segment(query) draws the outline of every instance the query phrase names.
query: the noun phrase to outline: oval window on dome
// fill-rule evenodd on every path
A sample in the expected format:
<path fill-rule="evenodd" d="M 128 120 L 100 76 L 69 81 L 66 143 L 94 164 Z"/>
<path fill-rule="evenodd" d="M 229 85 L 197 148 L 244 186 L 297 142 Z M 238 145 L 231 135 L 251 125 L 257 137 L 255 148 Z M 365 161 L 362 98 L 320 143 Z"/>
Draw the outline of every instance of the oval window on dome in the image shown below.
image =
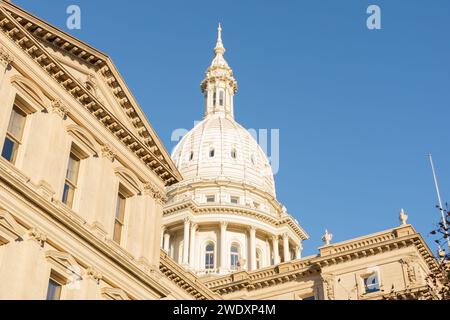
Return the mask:
<path fill-rule="evenodd" d="M 212 158 L 215 156 L 215 149 L 213 148 L 211 148 L 209 152 L 209 157 Z"/>
<path fill-rule="evenodd" d="M 235 148 L 234 147 L 231 151 L 231 157 L 234 159 L 238 158 L 237 157 L 237 152 Z"/>
<path fill-rule="evenodd" d="M 192 151 L 191 150 L 189 157 L 189 161 L 192 161 L 194 156 L 194 152 Z"/>
<path fill-rule="evenodd" d="M 251 155 L 251 162 L 254 166 L 255 164 L 255 159 L 254 155 Z"/>

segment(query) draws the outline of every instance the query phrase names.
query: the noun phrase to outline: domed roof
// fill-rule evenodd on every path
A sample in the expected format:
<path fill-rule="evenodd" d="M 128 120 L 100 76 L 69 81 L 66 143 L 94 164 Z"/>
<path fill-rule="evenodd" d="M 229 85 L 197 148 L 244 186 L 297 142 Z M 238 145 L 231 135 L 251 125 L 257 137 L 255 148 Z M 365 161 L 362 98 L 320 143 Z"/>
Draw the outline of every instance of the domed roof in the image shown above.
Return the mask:
<path fill-rule="evenodd" d="M 214 180 L 224 180 L 252 186 L 275 197 L 275 189 L 273 175 L 269 162 L 264 152 L 250 133 L 234 120 L 234 105 L 233 101 L 234 95 L 237 91 L 237 84 L 232 71 L 224 57 L 225 49 L 222 42 L 222 29 L 219 24 L 217 41 L 214 51 L 215 56 L 205 73 L 205 77 L 201 84 L 201 89 L 205 99 L 205 112 L 204 119 L 187 134 L 183 138 L 175 148 L 172 155 L 173 159 L 184 179 L 183 184 L 195 181 Z"/>
<path fill-rule="evenodd" d="M 253 186 L 275 197 L 275 188 L 272 170 L 268 160 L 264 152 L 250 133 L 235 121 L 232 116 L 221 113 L 209 114 L 188 133 L 183 138 L 175 148 L 172 155 L 173 160 L 187 183 L 202 180 L 228 180 Z"/>

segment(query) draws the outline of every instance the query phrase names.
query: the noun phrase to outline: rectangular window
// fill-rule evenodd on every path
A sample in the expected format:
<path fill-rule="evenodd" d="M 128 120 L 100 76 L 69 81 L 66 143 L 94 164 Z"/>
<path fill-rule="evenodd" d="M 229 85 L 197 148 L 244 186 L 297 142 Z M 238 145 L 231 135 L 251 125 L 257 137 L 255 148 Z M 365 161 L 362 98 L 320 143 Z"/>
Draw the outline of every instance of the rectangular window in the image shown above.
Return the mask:
<path fill-rule="evenodd" d="M 12 110 L 12 111 L 3 147 L 2 153 L 2 157 L 14 164 L 16 160 L 18 149 L 22 141 L 23 132 L 25 124 L 26 118 L 26 114 L 20 109 L 15 105 Z"/>
<path fill-rule="evenodd" d="M 206 196 L 206 202 L 209 203 L 214 203 L 215 201 L 215 196 L 213 195 L 208 195 L 210 196 Z"/>
<path fill-rule="evenodd" d="M 380 291 L 380 288 L 378 276 L 375 272 L 374 274 L 369 275 L 364 277 L 363 278 L 365 293 L 371 293 Z"/>
<path fill-rule="evenodd" d="M 71 208 L 72 208 L 76 188 L 77 188 L 78 177 L 80 164 L 80 158 L 75 154 L 73 149 L 70 154 L 67 169 L 65 182 L 62 199 L 62 202 Z"/>
<path fill-rule="evenodd" d="M 116 206 L 115 219 L 114 228 L 113 239 L 116 243 L 120 244 L 124 224 L 125 214 L 126 198 L 121 191 L 119 191 L 116 202 Z"/>
<path fill-rule="evenodd" d="M 231 201 L 229 201 L 233 204 L 238 204 L 239 202 L 239 197 L 231 197 Z"/>
<path fill-rule="evenodd" d="M 222 106 L 224 105 L 224 92 L 222 91 L 220 91 L 219 96 L 219 105 Z"/>
<path fill-rule="evenodd" d="M 259 209 L 260 208 L 260 204 L 256 202 L 253 202 L 254 207 L 257 209 Z"/>
<path fill-rule="evenodd" d="M 46 300 L 60 300 L 61 297 L 62 285 L 60 282 L 51 277 L 49 280 Z"/>

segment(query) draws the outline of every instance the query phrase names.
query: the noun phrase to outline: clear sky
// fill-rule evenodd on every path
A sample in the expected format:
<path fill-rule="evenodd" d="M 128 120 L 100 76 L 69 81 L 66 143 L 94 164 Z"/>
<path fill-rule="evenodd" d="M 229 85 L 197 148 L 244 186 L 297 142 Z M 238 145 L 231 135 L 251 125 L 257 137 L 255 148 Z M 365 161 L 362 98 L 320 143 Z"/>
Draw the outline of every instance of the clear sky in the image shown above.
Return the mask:
<path fill-rule="evenodd" d="M 311 237 L 304 245 L 306 254 L 314 254 L 326 227 L 333 235 L 336 242 L 398 226 L 398 211 L 404 206 L 412 223 L 432 246 L 432 239 L 428 234 L 439 219 L 433 182 L 426 153 L 433 153 L 444 201 L 450 199 L 449 101 L 450 97 L 450 0 L 404 0 L 388 1 L 340 0 L 268 1 L 254 0 L 202 1 L 14 0 L 15 3 L 110 55 L 169 151 L 174 148 L 170 133 L 177 128 L 192 128 L 194 120 L 201 120 L 204 106 L 199 84 L 210 61 L 215 43 L 217 23 L 222 22 L 226 57 L 239 84 L 239 91 L 235 98 L 236 119 L 247 128 L 280 129 L 280 169 L 275 178 L 278 198 L 298 220 Z M 367 8 L 371 3 L 381 7 L 382 30 L 368 30 L 366 26 Z M 66 26 L 66 8 L 73 3 L 81 7 L 81 30 L 68 30 Z"/>

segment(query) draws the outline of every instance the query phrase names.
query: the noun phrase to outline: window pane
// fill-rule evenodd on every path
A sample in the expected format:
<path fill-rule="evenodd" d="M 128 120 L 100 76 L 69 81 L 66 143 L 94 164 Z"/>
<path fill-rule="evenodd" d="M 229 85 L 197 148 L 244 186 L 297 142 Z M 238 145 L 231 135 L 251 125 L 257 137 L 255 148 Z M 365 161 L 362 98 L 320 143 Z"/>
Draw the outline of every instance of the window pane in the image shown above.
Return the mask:
<path fill-rule="evenodd" d="M 24 113 L 19 110 L 18 108 L 14 107 L 12 111 L 8 128 L 8 132 L 20 141 L 22 138 L 23 130 L 25 122 L 26 117 Z"/>
<path fill-rule="evenodd" d="M 122 229 L 122 224 L 116 220 L 115 223 L 114 228 L 113 241 L 114 241 L 119 244 L 120 244 Z"/>
<path fill-rule="evenodd" d="M 125 198 L 122 194 L 119 193 L 117 198 L 116 209 L 116 219 L 121 222 L 123 223 L 124 220 L 125 206 L 126 199 Z"/>
<path fill-rule="evenodd" d="M 380 287 L 379 289 L 378 277 L 375 275 L 374 275 L 364 279 L 365 290 L 367 294 L 368 293 L 375 292 L 379 291 Z"/>
<path fill-rule="evenodd" d="M 52 279 L 49 280 L 47 295 L 47 300 L 59 300 L 61 296 L 61 289 L 62 289 L 61 285 Z"/>
<path fill-rule="evenodd" d="M 219 95 L 219 102 L 220 106 L 223 106 L 224 102 L 224 94 L 222 90 Z"/>
<path fill-rule="evenodd" d="M 2 153 L 2 157 L 11 162 L 12 163 L 14 163 L 16 158 L 17 150 L 18 145 L 14 141 L 7 137 L 6 138 L 4 142 Z"/>
<path fill-rule="evenodd" d="M 69 159 L 68 167 L 67 169 L 66 178 L 75 185 L 76 185 L 78 177 L 79 168 L 80 164 L 80 160 L 72 153 L 71 152 Z"/>
<path fill-rule="evenodd" d="M 64 186 L 62 201 L 65 204 L 70 207 L 72 207 L 73 203 L 74 196 L 75 190 L 70 184 L 66 182 Z"/>

